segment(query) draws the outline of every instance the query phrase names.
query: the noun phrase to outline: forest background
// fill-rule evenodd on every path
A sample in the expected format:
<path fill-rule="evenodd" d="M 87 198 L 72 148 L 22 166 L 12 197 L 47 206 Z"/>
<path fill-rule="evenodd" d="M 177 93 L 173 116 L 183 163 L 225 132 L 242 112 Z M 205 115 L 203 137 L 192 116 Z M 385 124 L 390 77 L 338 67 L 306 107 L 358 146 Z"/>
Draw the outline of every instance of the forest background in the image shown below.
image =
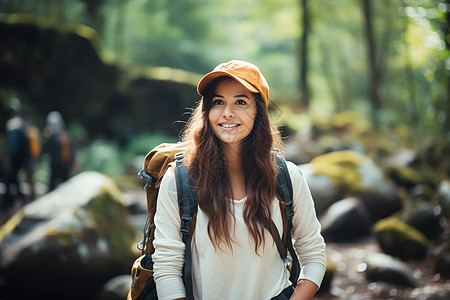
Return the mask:
<path fill-rule="evenodd" d="M 234 59 L 248 60 L 259 66 L 271 86 L 272 116 L 284 130 L 285 135 L 292 135 L 304 129 L 335 121 L 337 116 L 345 116 L 344 124 L 360 121 L 379 133 L 400 133 L 401 143 L 412 145 L 420 153 L 428 150 L 431 145 L 443 155 L 450 149 L 450 65 L 449 0 L 322 0 L 318 1 L 298 0 L 224 0 L 220 1 L 194 0 L 0 0 L 0 24 L 2 35 L 0 43 L 0 120 L 4 125 L 10 113 L 9 101 L 13 97 L 19 98 L 38 126 L 43 129 L 46 114 L 52 110 L 60 110 L 79 148 L 78 160 L 82 169 L 94 169 L 110 175 L 117 175 L 125 171 L 124 159 L 142 155 L 159 142 L 176 140 L 181 125 L 173 122 L 186 119 L 186 112 L 199 98 L 194 87 L 199 78 L 219 63 Z M 0 155 L 4 156 L 6 133 L 3 125 L 0 131 Z M 37 178 L 45 178 L 46 168 L 40 167 Z"/>

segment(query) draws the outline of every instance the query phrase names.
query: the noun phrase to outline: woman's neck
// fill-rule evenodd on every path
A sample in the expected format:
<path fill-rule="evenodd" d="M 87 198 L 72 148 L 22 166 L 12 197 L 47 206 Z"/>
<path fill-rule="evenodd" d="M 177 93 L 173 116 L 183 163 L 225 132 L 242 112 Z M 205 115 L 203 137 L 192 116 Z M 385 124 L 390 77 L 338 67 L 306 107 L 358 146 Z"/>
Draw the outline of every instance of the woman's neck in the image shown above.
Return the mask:
<path fill-rule="evenodd" d="M 247 194 L 245 180 L 244 172 L 241 161 L 241 157 L 240 153 L 237 149 L 233 147 L 229 147 L 229 145 L 225 145 L 222 148 L 224 152 L 226 160 L 226 165 L 230 180 L 231 187 L 232 193 L 232 198 L 235 200 L 239 200 L 244 198 Z"/>
<path fill-rule="evenodd" d="M 230 145 L 226 144 L 222 144 L 222 151 L 224 152 L 226 163 L 227 168 L 229 172 L 230 172 L 234 170 L 241 170 L 242 168 L 240 150 L 238 147 L 234 147 Z"/>

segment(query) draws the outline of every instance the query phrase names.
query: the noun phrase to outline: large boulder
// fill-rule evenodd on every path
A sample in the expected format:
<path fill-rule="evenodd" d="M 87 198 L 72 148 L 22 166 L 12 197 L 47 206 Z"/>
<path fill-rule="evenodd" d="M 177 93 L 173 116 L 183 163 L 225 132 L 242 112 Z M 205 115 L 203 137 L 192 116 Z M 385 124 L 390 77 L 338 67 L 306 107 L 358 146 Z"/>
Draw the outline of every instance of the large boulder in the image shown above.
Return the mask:
<path fill-rule="evenodd" d="M 358 198 L 347 198 L 332 204 L 328 210 L 320 219 L 322 227 L 322 234 L 327 242 L 340 242 L 370 235 L 372 226 L 372 221 L 369 213 L 366 208 Z"/>
<path fill-rule="evenodd" d="M 344 196 L 354 196 L 360 198 L 368 209 L 373 219 L 376 220 L 389 216 L 393 213 L 398 211 L 403 207 L 395 187 L 384 175 L 381 169 L 368 157 L 354 151 L 345 150 L 333 152 L 316 157 L 308 164 L 299 166 L 309 185 L 315 202 L 318 214 L 322 213 L 333 203 L 344 198 Z"/>
<path fill-rule="evenodd" d="M 7 233 L 2 237 L 0 247 L 0 294 L 9 299 L 93 299 L 105 282 L 117 275 L 127 274 L 136 256 L 131 247 L 134 241 L 135 230 L 129 220 L 128 211 L 123 203 L 122 194 L 111 179 L 97 172 L 83 172 L 68 181 L 50 193 L 25 206 L 3 225 L 2 231 Z"/>
<path fill-rule="evenodd" d="M 420 260 L 424 259 L 427 253 L 430 243 L 428 240 L 419 230 L 395 217 L 388 217 L 390 218 L 383 219 L 375 223 L 373 230 L 380 247 L 384 253 L 397 257 L 403 260 Z"/>
<path fill-rule="evenodd" d="M 102 56 L 102 46 L 97 34 L 92 28 L 83 25 L 63 26 L 55 27 L 29 16 L 19 15 L 0 15 L 0 34 L 2 38 L 0 46 L 0 87 L 19 93 L 28 112 L 34 116 L 34 123 L 43 125 L 45 121 L 37 116 L 44 116 L 51 110 L 58 109 L 64 116 L 66 123 L 76 122 L 83 125 L 86 129 L 87 138 L 105 137 L 119 139 L 121 143 L 129 142 L 130 137 L 150 131 L 164 133 L 176 138 L 183 123 L 187 119 L 186 108 L 193 107 L 199 99 L 195 86 L 202 75 L 165 67 L 137 66 L 133 67 L 113 64 Z M 5 129 L 0 128 L 0 133 Z"/>

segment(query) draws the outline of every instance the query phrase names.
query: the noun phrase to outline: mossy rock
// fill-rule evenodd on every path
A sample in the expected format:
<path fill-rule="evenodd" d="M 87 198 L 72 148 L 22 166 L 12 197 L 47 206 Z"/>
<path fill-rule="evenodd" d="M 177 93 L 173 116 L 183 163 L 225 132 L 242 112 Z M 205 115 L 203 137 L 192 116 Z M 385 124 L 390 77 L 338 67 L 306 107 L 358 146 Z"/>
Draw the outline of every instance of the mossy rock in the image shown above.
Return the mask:
<path fill-rule="evenodd" d="M 421 183 L 422 178 L 419 170 L 416 169 L 410 166 L 402 166 L 400 167 L 396 167 L 388 168 L 387 173 L 388 171 L 388 176 L 396 183 L 400 186 L 403 186 L 409 189 Z"/>
<path fill-rule="evenodd" d="M 374 224 L 373 231 L 380 247 L 384 253 L 397 257 L 403 260 L 421 260 L 425 258 L 430 242 L 420 231 L 397 218 L 393 217 L 389 217 L 381 220 Z"/>
<path fill-rule="evenodd" d="M 5 298 L 9 300 L 13 296 L 18 299 L 40 298 L 53 299 L 64 294 L 64 299 L 82 299 L 97 292 L 106 281 L 117 275 L 128 274 L 132 264 L 137 255 L 132 249 L 136 232 L 131 222 L 129 212 L 123 201 L 123 195 L 111 179 L 99 173 L 89 171 L 78 174 L 62 184 L 58 188 L 25 206 L 2 227 L 3 234 L 0 246 L 0 289 Z M 23 280 L 27 282 L 28 289 L 21 289 Z"/>
<path fill-rule="evenodd" d="M 345 150 L 343 151 L 337 151 L 322 155 L 315 158 L 310 162 L 315 168 L 315 174 L 322 174 L 330 177 L 334 186 L 339 186 L 345 189 L 349 194 L 358 195 L 369 193 L 376 188 L 377 183 L 381 183 L 384 181 L 384 177 L 380 169 L 367 157 L 354 151 Z M 373 177 L 368 181 L 364 176 L 368 174 Z"/>
<path fill-rule="evenodd" d="M 316 204 L 316 209 L 319 214 L 323 213 L 333 203 L 343 199 L 343 197 L 356 197 L 362 200 L 374 221 L 387 217 L 398 211 L 402 208 L 402 203 L 398 193 L 397 187 L 385 176 L 381 168 L 376 165 L 370 158 L 357 152 L 349 150 L 337 151 L 321 155 L 315 158 L 308 164 L 299 166 L 309 185 Z"/>

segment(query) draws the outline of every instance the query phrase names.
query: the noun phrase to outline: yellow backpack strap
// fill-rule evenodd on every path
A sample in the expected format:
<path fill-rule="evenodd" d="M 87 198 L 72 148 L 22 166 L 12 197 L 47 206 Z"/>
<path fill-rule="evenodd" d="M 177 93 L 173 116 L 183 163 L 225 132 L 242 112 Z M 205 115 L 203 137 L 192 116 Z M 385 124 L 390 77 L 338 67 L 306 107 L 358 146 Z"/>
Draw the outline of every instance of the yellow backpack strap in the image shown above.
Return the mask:
<path fill-rule="evenodd" d="M 284 204 L 284 200 L 283 202 L 279 197 L 279 203 L 282 219 L 283 229 L 282 240 L 284 245 L 286 244 L 287 226 L 287 222 L 285 210 Z"/>

